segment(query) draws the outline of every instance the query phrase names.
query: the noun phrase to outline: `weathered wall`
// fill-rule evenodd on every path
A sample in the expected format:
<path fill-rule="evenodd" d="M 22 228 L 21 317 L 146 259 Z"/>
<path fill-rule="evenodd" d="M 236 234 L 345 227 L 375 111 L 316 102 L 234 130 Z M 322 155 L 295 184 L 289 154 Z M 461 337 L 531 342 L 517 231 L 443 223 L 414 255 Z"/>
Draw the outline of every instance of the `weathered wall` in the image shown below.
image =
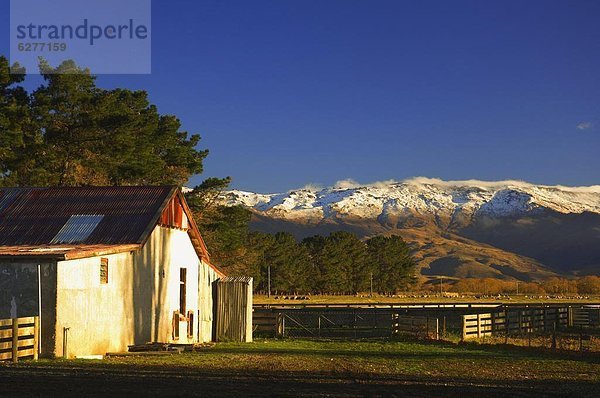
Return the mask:
<path fill-rule="evenodd" d="M 198 273 L 200 262 L 187 233 L 182 230 L 156 227 L 142 249 L 137 252 L 104 256 L 109 261 L 109 284 L 100 284 L 100 257 L 58 262 L 57 270 L 57 290 L 56 355 L 63 355 L 63 328 L 69 327 L 69 356 L 103 354 L 110 351 L 126 351 L 128 345 L 150 342 L 173 342 L 173 313 L 179 309 L 180 268 L 187 268 L 187 310 L 195 311 L 194 338 L 188 340 L 185 331 L 186 322 L 181 322 L 180 344 L 197 341 L 199 335 L 201 341 L 212 340 L 212 284 L 217 277 L 215 272 L 204 264 L 200 267 L 202 272 Z"/>
<path fill-rule="evenodd" d="M 134 285 L 143 291 L 147 290 L 145 286 L 152 287 L 150 294 L 138 294 L 133 297 L 134 305 L 136 309 L 136 343 L 142 343 L 150 341 L 173 342 L 173 312 L 179 310 L 179 268 L 187 268 L 187 310 L 191 310 L 197 313 L 198 307 L 198 270 L 199 260 L 186 231 L 161 227 L 156 227 L 145 246 L 135 257 Z M 178 342 L 184 343 L 195 341 L 195 339 L 188 341 L 185 333 L 181 333 Z M 197 336 L 197 328 L 194 326 L 194 335 Z"/>
<path fill-rule="evenodd" d="M 63 330 L 68 327 L 68 356 L 95 354 L 103 354 L 110 351 L 127 350 L 127 345 L 133 343 L 134 327 L 134 311 L 132 303 L 133 287 L 132 279 L 133 254 L 127 252 L 102 257 L 108 258 L 109 276 L 108 284 L 100 284 L 100 266 L 101 258 L 97 257 L 59 262 L 57 266 L 57 291 L 56 356 L 63 356 Z"/>
<path fill-rule="evenodd" d="M 41 355 L 50 357 L 54 352 L 54 327 L 56 319 L 56 264 L 51 262 L 40 262 L 30 261 L 28 262 L 0 262 L 0 319 L 35 316 L 39 315 L 39 303 L 38 264 L 41 272 L 41 290 L 43 310 L 40 321 L 42 348 Z"/>
<path fill-rule="evenodd" d="M 197 319 L 198 319 L 199 337 L 199 342 L 205 342 L 214 340 L 214 329 L 213 325 L 214 311 L 214 306 L 213 297 L 216 280 L 220 277 L 212 268 L 206 264 L 202 262 L 198 277 L 199 297 Z"/>

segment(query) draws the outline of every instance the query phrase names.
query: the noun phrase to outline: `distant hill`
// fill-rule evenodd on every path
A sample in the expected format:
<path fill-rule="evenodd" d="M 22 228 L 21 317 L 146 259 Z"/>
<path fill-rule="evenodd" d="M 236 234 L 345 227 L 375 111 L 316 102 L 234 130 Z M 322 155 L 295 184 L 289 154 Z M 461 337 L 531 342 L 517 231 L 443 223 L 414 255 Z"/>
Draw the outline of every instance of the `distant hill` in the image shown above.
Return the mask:
<path fill-rule="evenodd" d="M 252 229 L 266 232 L 287 231 L 300 238 L 315 234 L 325 234 L 337 230 L 351 231 L 362 237 L 384 234 L 399 234 L 412 246 L 423 276 L 444 275 L 450 277 L 493 277 L 524 280 L 540 279 L 557 274 L 600 274 L 600 186 L 582 187 L 543 186 L 517 181 L 484 182 L 480 181 L 446 181 L 424 178 L 416 178 L 399 182 L 387 182 L 360 186 L 346 181 L 334 187 L 320 189 L 310 188 L 296 190 L 280 194 L 263 194 L 233 190 L 224 193 L 221 199 L 226 205 L 243 205 L 253 212 Z"/>

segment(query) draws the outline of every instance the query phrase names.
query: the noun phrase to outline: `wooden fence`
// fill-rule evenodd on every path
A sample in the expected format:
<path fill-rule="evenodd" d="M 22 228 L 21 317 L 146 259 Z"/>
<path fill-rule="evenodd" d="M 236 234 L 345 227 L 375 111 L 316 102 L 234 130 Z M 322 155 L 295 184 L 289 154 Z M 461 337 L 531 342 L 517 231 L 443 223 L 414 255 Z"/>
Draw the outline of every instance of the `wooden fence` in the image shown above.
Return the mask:
<path fill-rule="evenodd" d="M 38 358 L 39 336 L 39 317 L 35 317 L 17 318 L 0 320 L 0 360 L 11 360 L 16 363 L 19 358 L 27 357 Z"/>
<path fill-rule="evenodd" d="M 335 310 L 328 309 L 320 310 L 273 310 L 255 309 L 253 315 L 253 330 L 256 335 L 280 337 L 325 338 L 352 338 L 391 337 L 403 335 L 413 335 L 420 338 L 428 338 L 439 339 L 440 335 L 438 318 L 421 316 L 410 316 L 387 310 L 363 309 L 352 309 L 351 311 L 343 309 Z"/>
<path fill-rule="evenodd" d="M 440 337 L 439 319 L 434 317 L 414 316 L 410 316 L 399 314 L 392 314 L 392 335 L 407 334 L 415 335 L 415 336 L 423 338 L 432 338 L 438 340 Z"/>
<path fill-rule="evenodd" d="M 497 334 L 515 334 L 544 331 L 551 331 L 557 328 L 567 326 L 569 322 L 569 308 L 538 308 L 536 309 L 507 309 L 497 312 L 474 314 L 462 315 L 462 339 L 480 338 L 486 336 L 491 336 Z"/>

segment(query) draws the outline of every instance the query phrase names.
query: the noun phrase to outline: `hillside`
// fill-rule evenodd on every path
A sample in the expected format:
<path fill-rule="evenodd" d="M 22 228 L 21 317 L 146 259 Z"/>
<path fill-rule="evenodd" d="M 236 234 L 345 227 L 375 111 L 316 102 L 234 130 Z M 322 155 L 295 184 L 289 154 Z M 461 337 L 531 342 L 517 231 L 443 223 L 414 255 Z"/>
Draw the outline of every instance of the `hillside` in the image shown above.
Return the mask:
<path fill-rule="evenodd" d="M 543 186 L 517 181 L 484 182 L 480 181 L 443 181 L 435 179 L 416 178 L 410 180 L 361 185 L 346 181 L 329 188 L 306 188 L 279 194 L 263 194 L 233 190 L 223 193 L 222 200 L 225 205 L 244 205 L 253 212 L 252 228 L 266 232 L 289 231 L 299 238 L 315 234 L 325 234 L 337 230 L 347 230 L 364 237 L 380 234 L 399 234 L 412 246 L 423 275 L 443 275 L 451 277 L 485 277 L 516 278 L 521 280 L 540 279 L 558 273 L 600 273 L 600 186 L 582 187 Z"/>

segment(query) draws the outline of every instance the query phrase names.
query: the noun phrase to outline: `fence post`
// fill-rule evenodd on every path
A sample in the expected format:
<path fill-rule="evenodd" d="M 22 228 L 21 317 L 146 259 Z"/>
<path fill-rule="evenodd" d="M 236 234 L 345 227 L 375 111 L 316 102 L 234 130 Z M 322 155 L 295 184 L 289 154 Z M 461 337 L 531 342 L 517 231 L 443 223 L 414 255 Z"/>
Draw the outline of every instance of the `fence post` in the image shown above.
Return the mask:
<path fill-rule="evenodd" d="M 518 321 L 519 333 L 521 336 L 522 338 L 522 331 L 523 315 L 523 311 L 521 310 L 519 310 L 518 315 Z"/>
<path fill-rule="evenodd" d="M 440 336 L 439 335 L 439 318 L 437 318 L 435 319 L 436 323 L 436 328 L 435 339 L 438 340 L 439 340 Z"/>
<path fill-rule="evenodd" d="M 557 346 L 557 339 L 556 330 L 557 326 L 555 321 L 554 324 L 552 338 L 552 347 L 550 347 L 554 350 L 556 350 Z"/>
<path fill-rule="evenodd" d="M 573 325 L 573 309 L 570 305 L 568 308 L 567 315 L 567 325 L 570 327 L 574 326 Z"/>
<path fill-rule="evenodd" d="M 34 317 L 34 354 L 33 358 L 34 360 L 38 360 L 39 352 L 39 316 L 35 316 L 37 317 Z"/>
<path fill-rule="evenodd" d="M 319 314 L 318 317 L 318 337 L 321 337 L 321 314 Z"/>
<path fill-rule="evenodd" d="M 509 307 L 505 306 L 504 311 L 505 321 L 504 325 L 505 339 L 505 344 L 508 344 L 508 336 L 510 328 L 509 319 L 509 313 L 508 308 Z"/>
<path fill-rule="evenodd" d="M 282 314 L 282 337 L 285 338 L 285 319 L 286 315 L 284 314 Z"/>
<path fill-rule="evenodd" d="M 477 316 L 477 337 L 480 338 L 481 338 L 481 314 L 478 313 Z"/>
<path fill-rule="evenodd" d="M 464 342 L 466 335 L 467 331 L 466 320 L 466 315 L 463 315 L 461 316 L 462 320 L 462 339 Z"/>
<path fill-rule="evenodd" d="M 12 362 L 17 362 L 18 360 L 18 327 L 19 323 L 18 318 L 13 318 L 12 321 Z"/>

